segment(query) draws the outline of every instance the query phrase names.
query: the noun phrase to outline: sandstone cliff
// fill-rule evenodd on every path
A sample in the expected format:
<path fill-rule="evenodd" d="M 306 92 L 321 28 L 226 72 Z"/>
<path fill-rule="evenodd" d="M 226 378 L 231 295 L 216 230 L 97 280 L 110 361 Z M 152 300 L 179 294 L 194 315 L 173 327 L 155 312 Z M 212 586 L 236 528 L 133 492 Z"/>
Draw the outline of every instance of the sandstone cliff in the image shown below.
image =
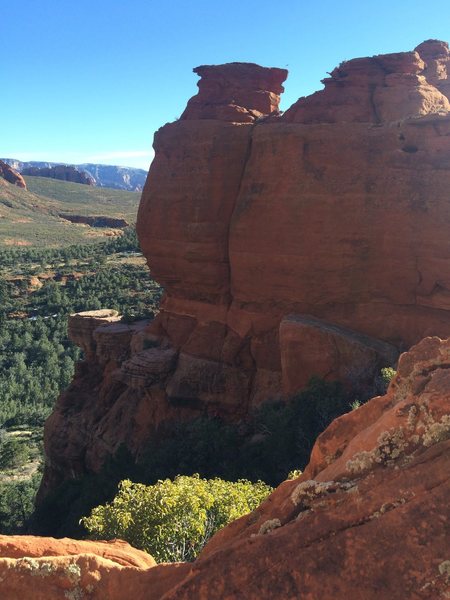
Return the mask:
<path fill-rule="evenodd" d="M 47 423 L 45 437 L 47 464 L 40 498 L 64 480 L 96 471 L 123 443 L 135 457 L 164 423 L 206 413 L 237 420 L 264 400 L 288 396 L 303 388 L 313 373 L 352 386 L 355 381 L 370 380 L 381 367 L 394 363 L 399 352 L 427 335 L 450 336 L 450 252 L 449 223 L 450 156 L 449 47 L 443 42 L 427 41 L 414 51 L 352 60 L 339 65 L 324 82 L 324 89 L 297 102 L 282 115 L 277 109 L 287 71 L 240 63 L 198 67 L 199 89 L 178 122 L 165 125 L 155 135 L 155 155 L 142 196 L 137 225 L 141 245 L 154 277 L 166 288 L 160 312 L 155 321 L 131 326 L 119 324 L 83 327 L 84 345 L 91 350 Z"/>
<path fill-rule="evenodd" d="M 119 542 L 108 544 L 36 538 L 0 538 L 0 578 L 3 592 L 7 598 L 63 599 L 68 597 L 119 600 L 131 595 L 135 600 L 226 600 L 319 599 L 351 600 L 408 599 L 436 600 L 447 598 L 450 588 L 449 528 L 450 460 L 450 341 L 432 337 L 423 340 L 400 358 L 397 374 L 384 397 L 376 397 L 360 408 L 336 420 L 317 440 L 308 467 L 300 478 L 283 482 L 259 508 L 217 533 L 194 563 L 152 566 L 151 559 Z"/>

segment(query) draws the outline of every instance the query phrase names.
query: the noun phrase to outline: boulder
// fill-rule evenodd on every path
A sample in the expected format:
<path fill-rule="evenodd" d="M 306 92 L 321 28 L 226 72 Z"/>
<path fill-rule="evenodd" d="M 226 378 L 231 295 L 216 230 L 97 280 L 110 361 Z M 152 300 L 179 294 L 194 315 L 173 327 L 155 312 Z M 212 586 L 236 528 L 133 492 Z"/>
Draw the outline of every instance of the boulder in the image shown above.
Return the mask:
<path fill-rule="evenodd" d="M 60 540 L 27 536 L 0 536 L 0 591 L 4 600 L 16 600 L 32 598 L 36 600 L 73 600 L 87 598 L 94 600 L 122 600 L 126 595 L 137 599 L 158 600 L 184 576 L 189 569 L 189 565 L 155 565 L 153 558 L 144 552 L 135 549 L 125 542 L 118 540 L 107 542 L 82 542 L 65 538 Z"/>
<path fill-rule="evenodd" d="M 312 377 L 317 377 L 331 381 L 341 381 L 351 389 L 363 388 L 372 384 L 380 372 L 381 368 L 387 364 L 395 364 L 399 354 L 395 347 L 387 343 L 314 318 L 296 315 L 289 315 L 280 322 L 280 344 L 283 390 L 285 394 L 291 395 L 305 388 Z"/>

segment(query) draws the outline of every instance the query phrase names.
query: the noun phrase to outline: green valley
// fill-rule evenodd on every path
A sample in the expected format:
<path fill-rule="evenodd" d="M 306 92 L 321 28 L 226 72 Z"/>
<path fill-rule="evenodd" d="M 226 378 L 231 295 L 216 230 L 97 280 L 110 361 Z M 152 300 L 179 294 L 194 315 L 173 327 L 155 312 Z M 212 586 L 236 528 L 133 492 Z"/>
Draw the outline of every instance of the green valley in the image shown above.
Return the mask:
<path fill-rule="evenodd" d="M 131 225 L 135 223 L 140 194 L 136 192 L 131 192 L 91 186 L 40 177 L 25 177 L 27 189 L 22 189 L 8 183 L 0 177 L 0 247 L 57 247 L 71 244 L 92 243 L 120 234 L 120 229 L 114 226 L 94 227 L 80 223 L 73 223 L 67 218 L 72 215 L 79 217 L 104 217 L 123 220 Z"/>

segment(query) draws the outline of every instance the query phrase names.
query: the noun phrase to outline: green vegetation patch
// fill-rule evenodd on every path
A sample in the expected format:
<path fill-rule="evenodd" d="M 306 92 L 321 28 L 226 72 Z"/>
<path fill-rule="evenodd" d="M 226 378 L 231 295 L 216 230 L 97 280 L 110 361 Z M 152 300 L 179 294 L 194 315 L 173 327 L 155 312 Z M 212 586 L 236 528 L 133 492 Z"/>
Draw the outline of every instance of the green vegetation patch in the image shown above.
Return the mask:
<path fill-rule="evenodd" d="M 137 318 L 152 318 L 158 308 L 161 289 L 151 278 L 139 249 L 134 228 L 128 228 L 122 236 L 94 245 L 78 244 L 57 248 L 0 248 L 0 533 L 26 532 L 28 520 L 33 509 L 33 501 L 40 477 L 40 465 L 42 457 L 42 427 L 58 396 L 70 383 L 73 377 L 75 362 L 81 358 L 81 352 L 67 337 L 67 316 L 72 312 L 108 307 L 116 309 L 130 320 Z M 109 498 L 114 494 L 118 480 L 114 479 L 114 487 L 109 490 Z M 89 505 L 88 509 L 102 501 L 102 497 Z"/>
<path fill-rule="evenodd" d="M 96 187 L 39 177 L 26 177 L 27 190 L 12 185 L 1 179 L 0 184 L 0 247 L 18 248 L 35 247 L 63 247 L 73 244 L 95 243 L 117 233 L 113 228 L 97 228 L 82 224 L 72 223 L 60 217 L 61 214 L 88 216 L 103 216 L 124 219 L 131 225 L 135 223 L 140 197 L 139 193 Z"/>
<path fill-rule="evenodd" d="M 272 490 L 263 482 L 252 483 L 243 479 L 234 483 L 216 478 L 208 480 L 200 478 L 197 474 L 190 477 L 180 476 L 173 480 L 167 479 L 148 486 L 125 480 L 120 483 L 119 491 L 111 503 L 96 507 L 89 517 L 82 518 L 83 523 L 94 539 L 124 539 L 137 548 L 147 551 L 159 562 L 188 561 L 194 560 L 214 533 L 232 521 L 257 508 Z"/>
<path fill-rule="evenodd" d="M 24 176 L 28 191 L 55 202 L 55 206 L 62 212 L 69 212 L 74 214 L 93 215 L 103 215 L 120 218 L 124 218 L 131 223 L 135 223 L 138 205 L 140 198 L 140 193 L 114 189 L 98 187 L 41 177 Z"/>
<path fill-rule="evenodd" d="M 95 246 L 78 246 L 49 250 L 29 249 L 0 251 L 0 427 L 26 424 L 42 425 L 60 392 L 68 386 L 73 376 L 75 363 L 80 357 L 80 352 L 67 337 L 67 317 L 70 313 L 107 307 L 118 310 L 129 320 L 136 318 L 152 318 L 158 309 L 161 288 L 151 278 L 137 245 L 135 231 L 130 228 L 123 237 Z"/>

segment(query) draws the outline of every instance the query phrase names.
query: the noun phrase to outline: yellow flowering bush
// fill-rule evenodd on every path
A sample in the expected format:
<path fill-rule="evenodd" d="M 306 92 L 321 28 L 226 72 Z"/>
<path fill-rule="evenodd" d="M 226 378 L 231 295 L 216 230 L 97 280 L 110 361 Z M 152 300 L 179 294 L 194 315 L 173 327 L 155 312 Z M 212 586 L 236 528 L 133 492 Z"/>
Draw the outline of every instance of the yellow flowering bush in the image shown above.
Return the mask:
<path fill-rule="evenodd" d="M 246 480 L 230 482 L 216 478 L 208 480 L 193 476 L 177 476 L 173 481 L 169 479 L 159 481 L 153 485 L 144 485 L 125 480 L 120 483 L 118 493 L 112 502 L 94 508 L 90 516 L 84 517 L 81 521 L 94 539 L 122 538 L 135 547 L 147 551 L 159 562 L 185 561 L 193 560 L 213 534 L 228 523 L 253 510 L 265 499 L 272 490 L 269 486 L 262 482 L 253 483 Z"/>

